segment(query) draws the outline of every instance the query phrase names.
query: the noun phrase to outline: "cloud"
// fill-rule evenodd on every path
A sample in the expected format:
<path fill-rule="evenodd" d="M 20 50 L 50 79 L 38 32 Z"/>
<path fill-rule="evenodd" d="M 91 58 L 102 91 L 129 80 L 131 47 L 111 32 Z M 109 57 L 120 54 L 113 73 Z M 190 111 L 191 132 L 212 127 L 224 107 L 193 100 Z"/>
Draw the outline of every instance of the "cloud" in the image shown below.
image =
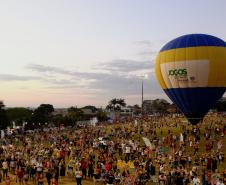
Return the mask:
<path fill-rule="evenodd" d="M 30 64 L 26 66 L 26 68 L 39 73 L 48 73 L 48 75 L 56 73 L 59 74 L 73 76 L 75 77 L 92 78 L 92 76 L 97 77 L 101 77 L 102 79 L 102 74 L 107 75 L 107 74 L 116 73 L 114 72 L 122 73 L 135 72 L 145 70 L 149 71 L 153 69 L 154 65 L 154 62 L 150 60 L 138 60 L 120 59 L 116 59 L 109 62 L 101 63 L 98 64 L 93 67 L 93 72 L 82 72 L 64 69 L 58 67 L 41 65 L 37 64 Z"/>
<path fill-rule="evenodd" d="M 133 95 L 140 94 L 141 92 L 141 78 L 140 78 L 137 76 L 133 76 L 127 77 L 119 75 L 108 75 L 107 77 L 103 76 L 103 78 L 99 79 L 93 83 L 88 85 L 90 86 L 89 87 L 95 88 L 102 89 L 111 94 L 120 95 L 125 95 L 123 96 L 129 95 Z M 158 93 L 161 92 L 161 91 L 156 82 L 153 74 L 149 74 L 149 78 L 145 80 L 144 81 L 144 90 L 151 92 L 151 91 L 154 92 Z"/>
<path fill-rule="evenodd" d="M 71 75 L 80 77 L 89 78 L 93 76 L 102 76 L 102 74 L 108 75 L 106 74 L 111 73 L 113 72 L 111 71 L 124 72 L 132 72 L 142 70 L 151 70 L 153 67 L 153 62 L 149 61 L 130 60 L 118 59 L 116 60 L 112 60 L 111 62 L 105 63 L 101 63 L 92 68 L 95 70 L 102 70 L 102 72 L 92 72 L 86 73 L 88 72 L 82 72 L 74 71 L 63 69 L 56 67 L 42 65 L 34 64 L 30 64 L 25 68 L 41 73 L 54 73 L 71 76 Z"/>
<path fill-rule="evenodd" d="M 67 81 L 82 80 L 91 80 L 95 81 L 102 80 L 104 76 L 104 78 L 114 79 L 115 78 L 128 78 L 129 75 L 131 79 L 131 76 L 135 76 L 136 79 L 138 74 L 138 73 L 142 71 L 146 71 L 150 74 L 153 70 L 154 65 L 153 62 L 149 61 L 129 60 L 119 59 L 106 63 L 101 63 L 93 68 L 93 72 L 87 72 L 75 71 L 64 69 L 63 69 L 56 67 L 42 65 L 32 64 L 28 64 L 27 68 L 42 74 L 43 73 L 47 73 L 43 76 L 48 80 L 46 81 L 52 81 L 52 82 L 65 84 Z M 58 74 L 62 75 L 63 79 L 60 80 Z"/>
<path fill-rule="evenodd" d="M 144 91 L 157 94 L 162 92 L 159 87 L 155 79 L 153 72 L 153 62 L 149 61 L 127 60 L 121 60 L 114 60 L 108 63 L 103 63 L 96 66 L 93 71 L 89 72 L 81 72 L 70 70 L 58 68 L 59 67 L 40 65 L 34 64 L 30 64 L 27 68 L 40 73 L 40 76 L 43 76 L 42 83 L 46 83 L 45 88 L 50 90 L 51 89 L 55 91 L 62 90 L 76 92 L 76 89 L 80 89 L 87 93 L 91 93 L 96 94 L 100 97 L 102 96 L 115 97 L 138 96 L 139 98 L 141 91 L 141 79 L 138 75 L 140 72 L 146 70 L 150 78 L 144 80 Z M 43 75 L 43 73 L 48 73 L 48 75 Z M 99 72 L 96 71 L 98 68 Z"/>
<path fill-rule="evenodd" d="M 0 74 L 0 81 L 22 81 L 37 80 L 41 78 L 34 76 L 23 76 L 8 74 Z"/>
<path fill-rule="evenodd" d="M 149 61 L 143 61 L 133 60 L 129 60 L 117 59 L 119 60 L 114 60 L 108 63 L 104 63 L 98 67 L 101 69 L 106 70 L 110 72 L 112 71 L 123 72 L 133 72 L 143 70 L 151 70 L 153 67 L 153 62 Z"/>
<path fill-rule="evenodd" d="M 152 59 L 155 58 L 158 52 L 159 51 L 155 49 L 159 47 L 156 47 L 156 43 L 152 42 L 148 40 L 142 40 L 140 41 L 136 41 L 133 43 L 137 45 L 138 47 L 139 45 L 139 50 L 141 50 L 136 53 L 136 54 L 141 57 L 144 58 L 144 57 L 150 60 L 151 57 Z"/>
<path fill-rule="evenodd" d="M 149 47 L 152 46 L 152 42 L 148 40 L 139 40 L 141 41 L 136 41 L 132 42 L 136 45 L 144 46 L 148 47 L 147 46 Z"/>
<path fill-rule="evenodd" d="M 155 57 L 157 56 L 158 52 L 157 51 L 153 51 L 149 50 L 151 51 L 148 50 L 147 51 L 143 51 L 136 53 L 141 56 Z"/>
<path fill-rule="evenodd" d="M 41 73 L 47 72 L 51 72 L 63 74 L 71 74 L 71 71 L 65 70 L 61 68 L 50 66 L 41 65 L 37 64 L 30 64 L 25 67 L 28 69 L 30 69 L 37 72 L 43 72 Z"/>
<path fill-rule="evenodd" d="M 102 75 L 98 73 L 90 72 L 81 72 L 70 70 L 64 69 L 57 67 L 49 66 L 34 64 L 30 64 L 26 66 L 27 69 L 31 69 L 33 71 L 40 73 L 48 73 L 48 75 L 44 76 L 50 79 L 51 77 L 51 81 L 55 81 L 57 83 L 64 83 L 64 81 L 62 79 L 61 81 L 57 78 L 59 78 L 58 74 L 59 74 L 71 77 L 72 78 L 68 81 L 75 79 L 80 78 L 86 79 L 90 79 L 94 77 L 100 77 L 100 79 Z"/>

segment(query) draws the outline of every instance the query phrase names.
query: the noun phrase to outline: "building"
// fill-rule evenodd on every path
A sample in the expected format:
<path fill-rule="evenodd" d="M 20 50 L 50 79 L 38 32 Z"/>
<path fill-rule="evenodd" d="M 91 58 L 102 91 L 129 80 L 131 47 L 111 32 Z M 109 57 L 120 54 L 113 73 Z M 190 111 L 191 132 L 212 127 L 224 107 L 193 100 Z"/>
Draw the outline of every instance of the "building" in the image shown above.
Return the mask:
<path fill-rule="evenodd" d="M 93 115 L 97 115 L 95 114 L 99 111 L 98 110 L 95 106 L 86 106 L 80 109 L 82 110 L 84 115 L 88 115 L 92 116 Z"/>
<path fill-rule="evenodd" d="M 59 115 L 66 116 L 68 112 L 67 109 L 68 108 L 55 108 L 53 113 L 51 114 L 54 115 Z"/>
<path fill-rule="evenodd" d="M 170 104 L 169 106 L 168 104 L 167 112 L 173 114 L 177 113 L 178 111 L 178 110 L 175 104 Z"/>
<path fill-rule="evenodd" d="M 162 99 L 156 99 L 154 100 L 144 100 L 143 103 L 143 114 L 150 114 L 161 113 L 166 112 L 169 105 L 170 105 L 166 100 Z"/>
<path fill-rule="evenodd" d="M 133 116 L 138 115 L 142 114 L 141 113 L 141 107 L 140 106 L 136 104 L 137 105 L 132 106 L 128 106 L 128 109 L 129 107 L 132 111 L 132 114 Z"/>
<path fill-rule="evenodd" d="M 132 116 L 133 114 L 133 109 L 130 107 L 122 107 L 120 111 L 116 111 L 108 110 L 106 111 L 108 118 L 110 118 L 112 120 L 119 120 L 124 117 Z"/>
<path fill-rule="evenodd" d="M 128 107 L 122 107 L 120 111 L 120 115 L 123 116 L 131 116 L 133 113 L 132 108 Z"/>

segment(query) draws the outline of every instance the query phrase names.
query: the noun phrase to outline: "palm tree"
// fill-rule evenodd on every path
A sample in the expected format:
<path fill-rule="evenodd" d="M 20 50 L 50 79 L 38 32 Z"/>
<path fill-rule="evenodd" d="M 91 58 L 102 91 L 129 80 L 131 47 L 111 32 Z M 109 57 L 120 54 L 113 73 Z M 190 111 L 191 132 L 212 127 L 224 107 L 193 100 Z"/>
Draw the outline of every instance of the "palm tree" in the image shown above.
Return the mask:
<path fill-rule="evenodd" d="M 122 107 L 125 107 L 126 105 L 125 100 L 123 99 L 117 99 L 115 98 L 110 101 L 109 102 L 109 103 L 106 108 L 107 109 L 113 111 L 120 111 Z"/>

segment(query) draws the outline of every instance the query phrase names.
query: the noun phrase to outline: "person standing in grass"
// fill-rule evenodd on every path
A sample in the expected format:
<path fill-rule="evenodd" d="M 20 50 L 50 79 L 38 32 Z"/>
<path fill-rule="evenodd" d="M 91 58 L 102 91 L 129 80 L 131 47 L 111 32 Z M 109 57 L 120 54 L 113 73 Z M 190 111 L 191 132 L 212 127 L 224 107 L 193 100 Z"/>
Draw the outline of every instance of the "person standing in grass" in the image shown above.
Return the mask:
<path fill-rule="evenodd" d="M 196 176 L 194 176 L 193 181 L 193 185 L 200 185 L 200 179 Z"/>
<path fill-rule="evenodd" d="M 16 181 L 16 183 L 18 178 L 19 182 L 20 185 L 23 184 L 23 180 L 24 172 L 20 166 L 18 170 L 17 169 Z"/>
<path fill-rule="evenodd" d="M 52 174 L 49 168 L 46 173 L 46 177 L 48 185 L 50 185 L 51 184 Z"/>
<path fill-rule="evenodd" d="M 53 177 L 52 184 L 53 185 L 58 185 L 58 181 L 54 178 Z"/>
<path fill-rule="evenodd" d="M 115 184 L 118 184 L 116 185 L 121 184 L 122 180 L 122 176 L 119 169 L 117 169 L 114 175 L 115 177 Z"/>
<path fill-rule="evenodd" d="M 125 146 L 125 159 L 126 163 L 130 160 L 130 156 L 131 148 L 128 144 Z"/>
<path fill-rule="evenodd" d="M 199 148 L 199 145 L 198 140 L 194 145 L 194 154 L 192 155 L 194 155 L 198 152 Z"/>
<path fill-rule="evenodd" d="M 44 185 L 44 178 L 42 173 L 40 173 L 39 175 L 38 173 L 37 180 L 37 185 Z"/>
<path fill-rule="evenodd" d="M 82 185 L 82 178 L 83 174 L 81 168 L 77 168 L 77 170 L 75 172 L 75 176 L 77 184 L 78 185 Z"/>
<path fill-rule="evenodd" d="M 108 173 L 106 177 L 107 185 L 114 185 L 115 178 L 114 174 L 112 170 L 110 170 L 109 175 Z"/>
<path fill-rule="evenodd" d="M 226 185 L 223 183 L 223 179 L 221 178 L 220 178 L 216 185 Z"/>
<path fill-rule="evenodd" d="M 94 168 L 94 163 L 93 159 L 90 159 L 88 165 L 88 176 L 89 178 L 93 178 Z"/>
<path fill-rule="evenodd" d="M 85 178 L 86 180 L 87 172 L 87 163 L 85 159 L 85 157 L 83 157 L 81 161 L 82 174 L 82 178 L 86 177 Z"/>
<path fill-rule="evenodd" d="M 101 176 L 101 165 L 99 164 L 98 163 L 95 169 L 94 167 L 94 175 L 93 173 L 94 177 L 93 181 L 94 179 L 94 185 L 96 184 L 96 182 L 100 180 Z"/>
<path fill-rule="evenodd" d="M 73 174 L 73 164 L 74 162 L 71 158 L 68 163 L 67 171 L 67 175 L 71 177 Z"/>
<path fill-rule="evenodd" d="M 7 177 L 8 171 L 8 162 L 5 160 L 7 159 L 5 159 L 2 164 L 3 174 L 3 180 Z"/>
<path fill-rule="evenodd" d="M 6 185 L 11 185 L 11 179 L 8 175 L 6 178 L 5 184 L 6 182 Z"/>

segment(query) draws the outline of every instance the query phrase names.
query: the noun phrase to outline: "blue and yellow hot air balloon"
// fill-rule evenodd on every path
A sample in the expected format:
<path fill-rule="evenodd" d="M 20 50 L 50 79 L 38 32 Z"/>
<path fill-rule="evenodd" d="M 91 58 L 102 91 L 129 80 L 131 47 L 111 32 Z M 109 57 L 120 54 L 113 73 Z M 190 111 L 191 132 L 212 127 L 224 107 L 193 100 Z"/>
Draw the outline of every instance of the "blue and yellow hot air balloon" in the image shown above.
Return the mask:
<path fill-rule="evenodd" d="M 156 59 L 155 69 L 156 75 L 160 85 L 168 96 L 184 114 L 191 124 L 197 124 L 215 103 L 225 93 L 226 87 L 226 43 L 222 40 L 214 36 L 203 34 L 189 34 L 177 38 L 167 43 L 160 51 Z"/>

